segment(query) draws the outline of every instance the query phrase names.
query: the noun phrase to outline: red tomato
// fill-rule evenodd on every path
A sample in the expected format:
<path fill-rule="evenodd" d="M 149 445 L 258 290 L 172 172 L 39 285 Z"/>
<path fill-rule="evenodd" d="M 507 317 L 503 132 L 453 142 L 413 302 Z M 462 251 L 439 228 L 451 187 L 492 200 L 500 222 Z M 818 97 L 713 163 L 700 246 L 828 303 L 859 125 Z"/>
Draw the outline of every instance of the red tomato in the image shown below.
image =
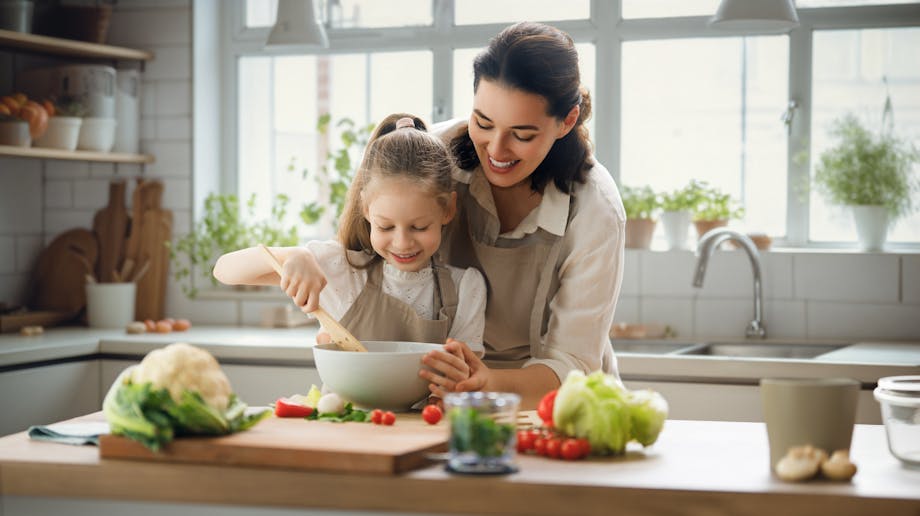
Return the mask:
<path fill-rule="evenodd" d="M 383 412 L 381 419 L 381 423 L 388 426 L 394 424 L 396 417 L 394 413 L 390 411 Z"/>
<path fill-rule="evenodd" d="M 580 459 L 584 456 L 582 447 L 577 439 L 567 438 L 562 443 L 560 452 L 561 456 L 564 460 L 576 460 Z"/>
<path fill-rule="evenodd" d="M 542 455 L 546 455 L 546 450 L 548 439 L 541 436 L 539 436 L 534 439 L 534 445 L 533 447 L 537 454 Z"/>
<path fill-rule="evenodd" d="M 370 419 L 373 424 L 381 424 L 382 420 L 383 413 L 384 412 L 379 409 L 376 409 L 372 410 L 370 415 Z"/>
<path fill-rule="evenodd" d="M 552 427 L 552 420 L 554 401 L 558 391 L 556 390 L 552 390 L 545 395 L 539 402 L 537 410 L 538 415 L 544 422 L 548 426 Z"/>
<path fill-rule="evenodd" d="M 536 438 L 537 440 L 537 434 L 530 430 L 521 430 L 517 432 L 517 451 L 521 453 L 534 449 Z"/>
<path fill-rule="evenodd" d="M 440 421 L 442 417 L 442 413 L 440 409 L 435 405 L 431 404 L 424 407 L 422 414 L 423 419 L 429 424 L 432 425 L 436 424 Z"/>
<path fill-rule="evenodd" d="M 590 441 L 586 438 L 580 438 L 576 439 L 581 449 L 581 456 L 585 457 L 589 456 L 591 452 L 591 446 Z"/>
<path fill-rule="evenodd" d="M 279 398 L 275 404 L 275 415 L 278 417 L 306 417 L 313 413 L 313 408 L 301 404 L 287 398 Z"/>
<path fill-rule="evenodd" d="M 561 458 L 561 451 L 563 440 L 557 437 L 555 437 L 548 440 L 546 444 L 546 456 L 554 458 Z"/>

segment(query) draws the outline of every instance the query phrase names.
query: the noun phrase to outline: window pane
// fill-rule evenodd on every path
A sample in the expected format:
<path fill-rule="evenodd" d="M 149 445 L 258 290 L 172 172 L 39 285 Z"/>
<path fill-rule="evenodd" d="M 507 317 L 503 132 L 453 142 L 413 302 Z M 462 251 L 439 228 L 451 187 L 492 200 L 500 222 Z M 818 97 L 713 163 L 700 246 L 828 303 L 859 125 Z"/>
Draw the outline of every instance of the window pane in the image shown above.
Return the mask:
<path fill-rule="evenodd" d="M 473 68 L 472 64 L 475 56 L 483 49 L 479 48 L 455 49 L 453 56 L 453 118 L 468 118 L 472 110 L 473 92 Z M 579 69 L 582 83 L 592 95 L 592 99 L 596 99 L 595 87 L 596 71 L 595 45 L 591 43 L 578 43 L 576 47 L 579 57 Z M 594 116 L 588 122 L 589 131 L 593 134 L 594 126 Z"/>
<path fill-rule="evenodd" d="M 827 135 L 832 121 L 848 112 L 857 115 L 865 126 L 875 131 L 880 129 L 886 93 L 890 93 L 894 115 L 894 129 L 899 136 L 913 142 L 920 142 L 920 61 L 916 50 L 920 47 L 920 29 L 916 28 L 819 31 L 814 34 L 812 99 L 813 97 L 811 164 L 813 168 L 823 151 L 834 144 Z M 810 199 L 810 239 L 818 241 L 854 241 L 856 233 L 851 213 L 843 207 L 831 205 L 814 191 Z M 920 242 L 920 214 L 916 213 L 899 221 L 889 229 L 888 241 Z M 888 82 L 888 88 L 883 81 L 885 77 Z"/>
<path fill-rule="evenodd" d="M 865 5 L 907 4 L 912 3 L 917 3 L 917 0 L 796 0 L 796 4 L 797 8 L 832 7 L 854 6 Z"/>
<path fill-rule="evenodd" d="M 631 186 L 648 185 L 660 193 L 685 186 L 692 179 L 704 180 L 743 202 L 747 211 L 744 224 L 749 231 L 763 231 L 775 236 L 785 235 L 786 191 L 786 134 L 779 117 L 787 103 L 788 79 L 788 39 L 785 35 L 768 37 L 668 40 L 624 43 L 622 77 L 621 182 Z"/>
<path fill-rule="evenodd" d="M 456 25 L 495 23 L 512 23 L 526 19 L 532 21 L 544 21 L 586 19 L 590 17 L 590 0 L 585 0 L 455 0 L 455 21 Z"/>
<path fill-rule="evenodd" d="M 719 0 L 623 0 L 622 5 L 623 19 L 640 18 L 653 18 L 695 16 L 713 16 L 719 6 Z"/>
<path fill-rule="evenodd" d="M 432 24 L 432 13 L 431 0 L 325 0 L 324 4 L 329 3 L 329 18 L 331 27 L 350 28 L 390 27 L 411 26 L 427 26 Z"/>
<path fill-rule="evenodd" d="M 431 80 L 406 81 L 397 71 L 410 68 L 423 78 L 432 76 L 432 57 L 429 51 L 321 56 L 243 57 L 239 61 L 238 142 L 238 185 L 241 198 L 246 199 L 254 192 L 257 196 L 257 215 L 264 218 L 270 214 L 271 199 L 280 192 L 292 198 L 285 221 L 297 224 L 297 215 L 303 203 L 327 198 L 327 192 L 316 182 L 314 174 L 321 168 L 327 150 L 338 151 L 341 131 L 334 124 L 346 117 L 360 125 L 375 123 L 389 113 L 407 111 L 431 121 L 432 99 Z M 331 213 L 302 236 L 327 237 L 332 235 L 332 218 Z M 317 132 L 317 120 L 324 112 L 331 115 L 330 133 L 324 137 Z M 352 163 L 361 157 L 358 149 Z"/>
<path fill-rule="evenodd" d="M 245 13 L 246 17 L 245 24 L 247 28 L 258 27 L 266 27 L 274 25 L 276 17 L 277 0 L 246 0 Z"/>

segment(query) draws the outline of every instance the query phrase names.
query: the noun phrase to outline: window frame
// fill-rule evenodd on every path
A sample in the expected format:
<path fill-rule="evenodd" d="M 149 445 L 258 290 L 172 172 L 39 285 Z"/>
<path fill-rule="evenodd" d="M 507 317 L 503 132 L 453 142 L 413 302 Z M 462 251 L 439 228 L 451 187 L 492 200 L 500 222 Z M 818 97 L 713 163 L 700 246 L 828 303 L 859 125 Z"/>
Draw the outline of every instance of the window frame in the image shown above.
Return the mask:
<path fill-rule="evenodd" d="M 425 49 L 432 52 L 433 64 L 432 88 L 434 102 L 432 123 L 452 118 L 453 49 L 485 46 L 487 41 L 505 27 L 507 23 L 454 26 L 454 0 L 432 0 L 432 25 L 388 28 L 327 28 L 330 48 L 300 52 L 262 49 L 269 27 L 245 28 L 245 0 L 221 1 L 222 35 L 220 63 L 222 83 L 220 98 L 225 119 L 221 127 L 221 175 L 219 186 L 222 192 L 235 192 L 238 177 L 236 156 L 237 136 L 237 58 L 246 55 L 268 56 L 300 53 L 327 55 L 347 53 Z M 809 146 L 811 130 L 812 35 L 817 30 L 862 29 L 920 27 L 920 2 L 910 4 L 798 8 L 800 26 L 789 32 L 789 100 L 797 103 L 788 138 L 786 237 L 775 241 L 775 247 L 822 249 L 852 247 L 842 242 L 817 242 L 809 240 L 809 199 L 796 191 L 794 186 L 808 179 L 812 161 L 792 158 Z M 622 43 L 633 41 L 699 37 L 710 38 L 764 35 L 768 32 L 717 31 L 707 27 L 708 15 L 670 18 L 621 19 L 621 0 L 590 0 L 590 18 L 582 20 L 546 21 L 570 34 L 576 43 L 594 43 L 596 83 L 593 97 L 595 153 L 618 183 L 620 176 L 621 95 L 602 95 L 597 92 L 620 91 Z M 920 248 L 920 243 L 887 243 L 891 250 Z"/>

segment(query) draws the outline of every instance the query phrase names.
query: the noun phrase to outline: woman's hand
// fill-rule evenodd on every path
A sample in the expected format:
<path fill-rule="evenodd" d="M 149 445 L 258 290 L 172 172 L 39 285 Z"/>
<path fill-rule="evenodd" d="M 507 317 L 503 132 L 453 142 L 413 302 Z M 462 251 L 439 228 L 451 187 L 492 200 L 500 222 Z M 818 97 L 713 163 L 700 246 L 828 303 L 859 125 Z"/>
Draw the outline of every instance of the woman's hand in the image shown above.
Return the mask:
<path fill-rule="evenodd" d="M 325 287 L 327 280 L 313 254 L 305 249 L 290 253 L 283 263 L 279 286 L 293 301 L 305 313 L 311 313 L 319 307 L 319 299 L 320 291 Z"/>
<path fill-rule="evenodd" d="M 434 396 L 443 399 L 444 395 L 449 392 L 477 391 L 484 390 L 491 372 L 474 352 L 463 342 L 453 339 L 448 339 L 442 350 L 435 350 L 430 352 L 423 357 L 422 362 L 433 370 L 423 369 L 419 370 L 419 376 L 429 381 L 429 389 Z"/>

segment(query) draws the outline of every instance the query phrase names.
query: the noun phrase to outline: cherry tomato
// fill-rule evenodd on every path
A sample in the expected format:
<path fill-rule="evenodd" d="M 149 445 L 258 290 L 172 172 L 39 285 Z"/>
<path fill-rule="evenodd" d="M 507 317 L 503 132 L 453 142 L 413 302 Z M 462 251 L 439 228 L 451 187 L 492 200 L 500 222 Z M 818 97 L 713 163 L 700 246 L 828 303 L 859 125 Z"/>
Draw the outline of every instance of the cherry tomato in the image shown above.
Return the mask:
<path fill-rule="evenodd" d="M 381 423 L 388 426 L 395 424 L 396 417 L 394 413 L 390 411 L 383 412 L 381 419 Z"/>
<path fill-rule="evenodd" d="M 274 412 L 277 417 L 306 417 L 313 413 L 313 408 L 301 404 L 288 398 L 279 398 L 275 403 L 275 407 Z"/>
<path fill-rule="evenodd" d="M 586 438 L 580 438 L 576 440 L 579 445 L 581 449 L 581 453 L 582 457 L 586 457 L 590 455 L 591 451 L 591 446 L 590 441 Z"/>
<path fill-rule="evenodd" d="M 535 437 L 533 449 L 535 450 L 538 455 L 546 455 L 546 450 L 548 439 L 541 436 Z"/>
<path fill-rule="evenodd" d="M 517 432 L 517 451 L 521 453 L 534 449 L 535 442 L 537 438 L 537 434 L 529 430 L 521 430 Z"/>
<path fill-rule="evenodd" d="M 537 412 L 538 416 L 542 419 L 547 426 L 552 427 L 552 422 L 554 401 L 558 391 L 556 390 L 552 390 L 545 395 L 540 401 L 538 405 Z"/>
<path fill-rule="evenodd" d="M 383 411 L 379 409 L 373 409 L 370 414 L 370 421 L 374 424 L 381 424 L 383 415 Z"/>
<path fill-rule="evenodd" d="M 546 446 L 546 456 L 554 458 L 561 458 L 561 451 L 563 440 L 557 437 L 555 437 L 548 440 Z"/>
<path fill-rule="evenodd" d="M 432 425 L 436 424 L 440 421 L 442 417 L 442 413 L 440 409 L 437 405 L 430 404 L 424 407 L 422 411 L 422 417 L 428 424 Z"/>
<path fill-rule="evenodd" d="M 584 456 L 582 447 L 578 440 L 573 438 L 567 438 L 562 443 L 560 452 L 561 456 L 564 460 L 576 460 L 580 459 Z"/>

